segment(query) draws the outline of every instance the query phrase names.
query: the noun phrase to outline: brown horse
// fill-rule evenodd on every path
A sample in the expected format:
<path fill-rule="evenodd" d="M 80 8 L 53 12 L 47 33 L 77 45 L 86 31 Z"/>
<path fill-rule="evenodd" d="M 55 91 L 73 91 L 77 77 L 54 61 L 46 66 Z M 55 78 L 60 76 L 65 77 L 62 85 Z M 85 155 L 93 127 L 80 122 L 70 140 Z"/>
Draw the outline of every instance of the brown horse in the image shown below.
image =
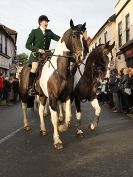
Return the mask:
<path fill-rule="evenodd" d="M 97 86 L 100 79 L 100 78 L 104 78 L 106 74 L 107 68 L 109 61 L 108 54 L 111 53 L 112 55 L 112 50 L 114 47 L 115 43 L 114 43 L 111 45 L 109 45 L 109 41 L 107 44 L 103 44 L 93 50 L 86 58 L 84 62 L 86 64 L 81 64 L 75 75 L 74 81 L 75 83 L 74 96 L 76 108 L 77 126 L 77 134 L 82 136 L 83 134 L 83 132 L 81 128 L 81 101 L 86 100 L 90 101 L 92 106 L 95 110 L 95 116 L 96 116 L 93 121 L 90 125 L 90 129 L 93 130 L 97 127 L 101 110 L 101 109 L 98 102 L 96 93 L 97 91 Z"/>
<path fill-rule="evenodd" d="M 59 41 L 52 57 L 46 61 L 42 69 L 42 71 L 40 79 L 39 79 L 41 94 L 39 94 L 40 103 L 39 107 L 40 125 L 41 132 L 44 136 L 46 133 L 46 129 L 44 119 L 44 109 L 47 98 L 49 102 L 49 106 L 51 114 L 51 118 L 54 129 L 54 136 L 53 134 L 54 142 L 54 147 L 57 149 L 61 149 L 63 148 L 63 144 L 59 136 L 59 130 L 61 131 L 65 128 L 65 129 L 69 127 L 70 121 L 72 116 L 71 115 L 71 106 L 70 95 L 73 89 L 73 84 L 75 83 L 68 84 L 71 79 L 72 76 L 70 71 L 70 67 L 71 63 L 78 62 L 82 56 L 83 50 L 82 44 L 81 31 L 85 28 L 85 24 L 83 24 L 81 28 L 78 28 L 78 26 L 74 26 L 72 19 L 70 22 L 70 29 L 65 32 L 63 36 Z M 20 84 L 20 91 L 22 102 L 22 107 L 24 118 L 24 128 L 27 130 L 31 129 L 29 123 L 28 119 L 27 108 L 29 106 L 34 106 L 29 104 L 33 102 L 33 97 L 29 97 L 28 94 L 28 88 L 29 74 L 30 68 L 26 66 L 25 66 L 22 71 L 21 75 Z M 64 125 L 63 125 L 59 127 L 58 124 L 58 117 L 57 108 L 58 102 L 63 102 L 65 101 L 66 103 L 66 117 Z"/>

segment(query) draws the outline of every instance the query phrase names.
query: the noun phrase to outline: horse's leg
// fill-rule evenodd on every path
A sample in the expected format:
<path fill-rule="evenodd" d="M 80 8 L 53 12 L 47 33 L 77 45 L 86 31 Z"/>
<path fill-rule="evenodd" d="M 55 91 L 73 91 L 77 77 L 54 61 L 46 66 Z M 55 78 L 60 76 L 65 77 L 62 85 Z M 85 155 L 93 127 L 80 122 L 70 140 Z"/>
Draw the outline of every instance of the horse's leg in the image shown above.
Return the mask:
<path fill-rule="evenodd" d="M 95 110 L 95 117 L 93 121 L 90 125 L 90 128 L 92 131 L 95 130 L 95 129 L 98 125 L 100 115 L 101 111 L 101 109 L 98 102 L 97 98 L 95 98 L 95 99 L 91 101 L 91 104 L 92 106 Z"/>
<path fill-rule="evenodd" d="M 63 122 L 63 103 L 59 102 L 58 104 L 59 108 L 59 123 Z"/>
<path fill-rule="evenodd" d="M 83 137 L 83 132 L 81 126 L 81 106 L 80 99 L 79 99 L 75 97 L 75 101 L 76 111 L 77 125 L 77 136 L 82 137 Z"/>
<path fill-rule="evenodd" d="M 47 135 L 46 134 L 46 128 L 44 120 L 44 111 L 46 103 L 46 99 L 47 101 L 46 97 L 39 97 L 40 101 L 39 105 L 39 109 L 40 123 L 40 134 L 43 136 Z"/>
<path fill-rule="evenodd" d="M 65 116 L 65 120 L 64 124 L 59 126 L 59 131 L 62 132 L 66 131 L 70 126 L 71 119 L 72 117 L 71 106 L 71 102 L 70 97 L 68 100 L 67 98 L 66 105 Z"/>
<path fill-rule="evenodd" d="M 52 108 L 51 110 L 51 107 L 49 106 L 51 114 L 51 119 L 54 129 L 54 133 L 53 137 L 54 141 L 54 147 L 59 150 L 59 149 L 63 149 L 63 145 L 61 140 L 60 139 L 58 131 L 58 115 L 56 110 L 55 112 Z"/>
<path fill-rule="evenodd" d="M 29 124 L 29 121 L 27 109 L 27 103 L 21 102 L 22 106 L 23 116 L 24 120 L 23 118 L 24 122 L 24 130 L 28 131 L 32 129 L 31 128 Z"/>
<path fill-rule="evenodd" d="M 48 115 L 48 102 L 47 100 L 44 108 L 44 116 Z"/>

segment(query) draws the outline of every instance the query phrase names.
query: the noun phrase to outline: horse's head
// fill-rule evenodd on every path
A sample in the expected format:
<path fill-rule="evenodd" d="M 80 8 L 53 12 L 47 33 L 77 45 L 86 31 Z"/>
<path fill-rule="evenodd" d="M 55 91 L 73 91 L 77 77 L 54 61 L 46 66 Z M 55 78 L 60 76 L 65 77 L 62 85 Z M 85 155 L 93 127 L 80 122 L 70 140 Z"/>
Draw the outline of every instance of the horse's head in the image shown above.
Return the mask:
<path fill-rule="evenodd" d="M 82 24 L 84 25 L 77 26 L 79 25 L 75 26 L 74 25 L 74 24 L 72 20 L 70 20 L 70 29 L 65 32 L 61 40 L 61 42 L 65 42 L 65 44 L 67 48 L 70 52 L 70 55 L 74 57 L 74 59 L 75 57 L 77 61 L 80 60 L 83 54 L 83 46 L 82 37 L 82 33 L 85 29 L 86 23 Z"/>
<path fill-rule="evenodd" d="M 109 63 L 109 59 L 108 55 L 111 54 L 111 61 L 113 57 L 112 52 L 113 47 L 114 49 L 115 43 L 114 41 L 112 45 L 108 44 L 111 42 L 109 41 L 105 44 L 101 44 L 97 47 L 100 48 L 101 48 L 103 53 L 105 62 L 108 64 Z"/>

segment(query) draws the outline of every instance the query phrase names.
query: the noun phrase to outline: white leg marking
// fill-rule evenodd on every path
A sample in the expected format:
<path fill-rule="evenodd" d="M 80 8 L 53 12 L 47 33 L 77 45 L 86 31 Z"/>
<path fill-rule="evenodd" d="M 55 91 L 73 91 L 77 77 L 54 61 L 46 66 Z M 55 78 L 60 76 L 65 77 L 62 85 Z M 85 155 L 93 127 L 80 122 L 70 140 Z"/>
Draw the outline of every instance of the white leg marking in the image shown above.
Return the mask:
<path fill-rule="evenodd" d="M 58 143 L 62 144 L 62 142 L 59 137 L 58 128 L 58 117 L 57 112 L 52 110 L 50 106 L 49 106 L 51 114 L 51 119 L 54 129 L 53 140 L 54 138 L 54 144 L 58 144 Z"/>
<path fill-rule="evenodd" d="M 81 112 L 76 112 L 77 118 L 77 120 L 81 120 Z"/>
<path fill-rule="evenodd" d="M 91 101 L 91 104 L 95 110 L 95 113 L 96 117 L 93 122 L 92 122 L 90 126 L 91 130 L 94 130 L 97 126 L 99 117 L 101 112 L 101 108 L 100 107 L 97 99 L 93 99 L 95 100 Z"/>
<path fill-rule="evenodd" d="M 97 99 L 95 99 L 92 101 L 91 102 L 92 107 L 95 109 L 95 115 L 99 117 L 101 112 L 101 108 L 100 107 Z"/>
<path fill-rule="evenodd" d="M 39 105 L 39 109 L 40 123 L 40 127 L 41 131 L 46 131 L 46 129 L 44 121 L 44 107 L 41 103 L 41 101 Z"/>
<path fill-rule="evenodd" d="M 22 101 L 22 106 L 23 116 L 24 120 L 23 118 L 24 123 L 24 127 L 29 126 L 28 114 L 27 109 L 27 104 L 23 102 Z"/>
<path fill-rule="evenodd" d="M 71 100 L 69 98 L 66 102 L 66 113 L 65 120 L 66 124 L 69 124 L 71 120 L 72 116 L 71 105 Z"/>

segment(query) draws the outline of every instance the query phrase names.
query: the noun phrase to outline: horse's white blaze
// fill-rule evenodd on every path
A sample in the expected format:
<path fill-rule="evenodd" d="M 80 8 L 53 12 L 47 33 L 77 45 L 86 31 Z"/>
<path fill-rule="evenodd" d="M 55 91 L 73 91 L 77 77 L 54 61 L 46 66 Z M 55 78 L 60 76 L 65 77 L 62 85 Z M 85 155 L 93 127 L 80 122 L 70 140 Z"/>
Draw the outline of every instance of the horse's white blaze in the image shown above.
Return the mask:
<path fill-rule="evenodd" d="M 23 118 L 24 122 L 24 127 L 29 126 L 29 123 L 27 109 L 27 103 L 21 102 L 22 104 L 22 108 L 24 119 Z"/>
<path fill-rule="evenodd" d="M 100 107 L 97 99 L 93 99 L 95 100 L 91 101 L 91 104 L 94 109 L 95 109 L 95 115 L 98 116 L 99 116 L 101 112 L 101 108 Z"/>
<path fill-rule="evenodd" d="M 84 49 L 83 40 L 83 35 L 80 35 L 80 39 L 82 47 L 82 49 L 83 49 Z M 81 61 L 83 58 L 83 50 L 82 51 Z"/>
<path fill-rule="evenodd" d="M 52 66 L 49 62 L 48 60 L 43 67 L 42 72 L 40 79 L 40 85 L 44 93 L 48 98 L 49 96 L 48 94 L 47 83 L 50 77 L 53 73 L 56 68 L 57 70 L 57 58 L 59 57 L 55 56 L 52 56 L 51 60 Z M 60 39 L 55 50 L 54 55 L 60 55 L 62 56 L 64 51 L 69 51 L 66 46 L 64 42 L 61 43 L 61 39 Z M 54 69 L 53 67 L 54 65 Z"/>
<path fill-rule="evenodd" d="M 46 131 L 46 129 L 44 121 L 44 107 L 41 103 L 41 101 L 39 105 L 39 109 L 40 123 L 40 128 L 42 131 Z"/>
<path fill-rule="evenodd" d="M 53 137 L 54 141 L 54 144 L 62 143 L 62 142 L 59 137 L 58 128 L 58 117 L 57 112 L 52 110 L 50 106 L 49 107 L 51 114 L 51 119 L 54 129 L 54 133 Z"/>

